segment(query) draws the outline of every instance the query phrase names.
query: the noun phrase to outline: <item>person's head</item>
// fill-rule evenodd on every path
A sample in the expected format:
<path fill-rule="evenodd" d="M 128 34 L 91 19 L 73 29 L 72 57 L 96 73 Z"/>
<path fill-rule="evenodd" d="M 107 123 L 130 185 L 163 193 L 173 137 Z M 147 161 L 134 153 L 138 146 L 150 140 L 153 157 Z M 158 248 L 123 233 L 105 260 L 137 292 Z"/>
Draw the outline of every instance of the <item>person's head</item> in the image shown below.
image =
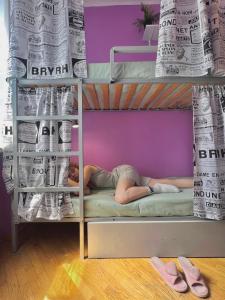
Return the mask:
<path fill-rule="evenodd" d="M 68 177 L 73 180 L 77 182 L 79 182 L 79 166 L 74 162 L 70 162 L 69 169 L 69 173 Z"/>

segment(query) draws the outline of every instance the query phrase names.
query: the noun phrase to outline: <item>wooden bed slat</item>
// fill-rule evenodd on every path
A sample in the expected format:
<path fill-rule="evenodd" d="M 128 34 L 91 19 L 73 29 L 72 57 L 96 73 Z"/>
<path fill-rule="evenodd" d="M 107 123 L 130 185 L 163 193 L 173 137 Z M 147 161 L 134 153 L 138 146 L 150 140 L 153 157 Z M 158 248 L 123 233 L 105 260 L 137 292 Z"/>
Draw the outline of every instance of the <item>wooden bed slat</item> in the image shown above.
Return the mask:
<path fill-rule="evenodd" d="M 136 97 L 136 99 L 132 107 L 132 109 L 139 109 L 140 107 L 140 105 L 144 97 L 147 93 L 151 87 L 151 83 L 146 83 L 145 85 L 144 83 L 140 91 Z"/>
<path fill-rule="evenodd" d="M 130 84 L 128 92 L 126 96 L 125 102 L 123 108 L 124 109 L 128 109 L 132 99 L 136 91 L 138 84 Z"/>
<path fill-rule="evenodd" d="M 88 110 L 94 110 L 95 108 L 94 109 L 94 104 L 88 90 L 87 89 L 86 84 L 84 84 L 83 87 L 83 99 L 84 103 L 87 103 Z"/>
<path fill-rule="evenodd" d="M 103 93 L 102 84 L 95 84 L 95 89 L 98 101 L 100 108 L 100 110 L 104 110 L 105 109 L 104 106 L 104 97 Z"/>
<path fill-rule="evenodd" d="M 157 87 L 156 88 L 154 92 L 151 96 L 149 100 L 150 101 L 147 101 L 143 107 L 143 109 L 147 109 L 151 108 L 152 101 L 153 103 L 155 99 L 157 99 L 160 94 L 167 84 L 165 83 L 160 83 L 158 84 L 153 84 Z"/>
<path fill-rule="evenodd" d="M 162 109 L 191 108 L 191 102 L 192 84 L 188 83 L 147 83 L 120 83 L 110 84 L 106 83 L 90 84 L 83 84 L 83 100 L 84 110 L 137 110 Z M 77 100 L 75 100 L 75 109 L 77 109 Z M 76 93 L 78 87 L 74 86 Z"/>
<path fill-rule="evenodd" d="M 129 86 L 131 85 L 128 84 L 123 84 L 123 86 L 120 98 L 119 110 L 123 110 L 124 108 L 124 106 L 126 99 L 127 94 L 129 90 Z"/>
<path fill-rule="evenodd" d="M 153 109 L 156 108 L 160 108 L 163 101 L 166 101 L 164 100 L 168 98 L 167 97 L 171 95 L 171 93 L 180 85 L 176 83 L 175 83 L 168 85 L 168 88 L 164 88 L 163 93 L 161 93 L 159 98 L 157 100 L 152 107 Z"/>
<path fill-rule="evenodd" d="M 168 107 L 172 109 L 179 108 L 191 108 L 192 106 L 192 89 L 190 89 L 188 90 L 181 95 L 181 97 L 180 97 L 170 105 Z"/>
<path fill-rule="evenodd" d="M 109 102 L 110 110 L 113 110 L 114 104 L 115 92 L 115 88 L 113 84 L 109 84 Z"/>
<path fill-rule="evenodd" d="M 109 97 L 109 84 L 102 84 L 101 86 L 103 93 L 103 97 L 104 109 L 108 110 L 110 108 Z"/>
<path fill-rule="evenodd" d="M 180 86 L 178 91 L 177 91 L 169 97 L 168 98 L 163 105 L 163 107 L 174 108 L 175 108 L 180 105 L 179 104 L 181 100 L 187 92 L 191 90 L 192 86 L 191 84 L 184 84 Z"/>
<path fill-rule="evenodd" d="M 157 85 L 153 84 L 151 84 L 151 86 L 146 94 L 143 98 L 139 106 L 140 107 L 138 108 L 143 110 L 144 105 L 148 103 L 149 103 L 149 99 L 151 99 L 153 94 L 154 94 L 155 90 L 156 92 Z"/>
<path fill-rule="evenodd" d="M 72 90 L 74 93 L 75 102 L 74 109 L 77 110 L 78 108 L 78 90 L 77 85 L 75 85 Z M 87 110 L 89 109 L 89 105 L 86 97 L 84 93 L 82 93 L 83 103 L 83 107 L 86 111 Z"/>
<path fill-rule="evenodd" d="M 124 84 L 115 84 L 114 86 L 115 90 L 114 101 L 113 109 L 118 110 L 120 106 L 120 101 L 123 85 Z"/>
<path fill-rule="evenodd" d="M 185 94 L 185 95 L 181 100 L 179 103 L 179 107 L 183 108 L 192 107 L 192 92 L 191 90 L 186 93 L 188 94 Z"/>
<path fill-rule="evenodd" d="M 161 102 L 160 104 L 160 108 L 166 109 L 167 107 L 168 109 L 168 103 L 170 103 L 174 101 L 176 102 L 177 99 L 179 99 L 174 96 L 179 93 L 181 90 L 182 89 L 182 85 L 178 85 L 170 94 L 169 96 L 164 98 Z"/>
<path fill-rule="evenodd" d="M 93 103 L 94 109 L 99 110 L 100 108 L 97 95 L 95 88 L 95 85 L 93 84 L 86 84 L 86 88 L 91 97 L 91 99 Z"/>

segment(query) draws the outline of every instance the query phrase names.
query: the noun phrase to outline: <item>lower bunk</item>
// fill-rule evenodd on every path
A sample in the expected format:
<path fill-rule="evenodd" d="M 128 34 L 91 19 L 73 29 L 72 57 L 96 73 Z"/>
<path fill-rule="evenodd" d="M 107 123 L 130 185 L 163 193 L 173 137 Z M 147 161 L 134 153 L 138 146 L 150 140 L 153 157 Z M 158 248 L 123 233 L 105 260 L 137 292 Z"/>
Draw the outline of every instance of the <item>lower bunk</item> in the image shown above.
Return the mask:
<path fill-rule="evenodd" d="M 166 257 L 175 257 L 179 256 L 194 257 L 225 257 L 225 221 L 203 220 L 193 216 L 193 189 L 184 189 L 179 193 L 174 193 L 154 194 L 127 204 L 123 205 L 116 203 L 114 199 L 114 190 L 110 189 L 92 190 L 92 194 L 84 197 L 84 223 L 80 221 L 80 201 L 78 197 L 72 197 L 74 214 L 68 216 L 61 221 L 64 222 L 80 222 L 81 227 L 85 225 L 84 236 L 79 237 L 82 245 L 85 241 L 86 251 L 85 256 L 89 258 L 149 257 L 153 256 Z M 37 219 L 36 222 L 46 222 L 46 220 L 41 220 Z M 20 219 L 20 223 L 26 222 Z"/>
<path fill-rule="evenodd" d="M 196 257 L 225 257 L 225 221 L 203 220 L 193 216 L 193 189 L 184 189 L 179 193 L 154 194 L 127 204 L 123 205 L 116 203 L 114 199 L 114 190 L 109 189 L 107 190 L 94 190 L 91 195 L 84 197 L 85 217 L 85 221 L 87 225 L 86 238 L 87 250 L 86 254 L 88 258 L 111 258 L 134 257 L 149 257 L 153 256 L 166 257 L 175 257 L 179 256 Z M 79 216 L 79 198 L 73 197 L 74 217 Z"/>

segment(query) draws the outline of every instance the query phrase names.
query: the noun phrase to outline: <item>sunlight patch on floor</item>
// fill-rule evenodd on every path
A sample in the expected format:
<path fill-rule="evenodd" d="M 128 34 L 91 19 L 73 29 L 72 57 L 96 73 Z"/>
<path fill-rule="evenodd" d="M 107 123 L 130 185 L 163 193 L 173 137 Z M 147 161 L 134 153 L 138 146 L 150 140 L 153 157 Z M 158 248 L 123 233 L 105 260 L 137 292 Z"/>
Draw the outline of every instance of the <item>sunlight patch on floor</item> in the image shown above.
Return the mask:
<path fill-rule="evenodd" d="M 80 286 L 81 284 L 82 278 L 84 275 L 84 270 L 85 266 L 78 260 L 73 261 L 75 262 L 69 263 L 65 263 L 58 267 L 55 273 L 55 275 L 49 288 L 43 300 L 49 300 L 60 299 L 64 300 L 75 299 L 74 297 L 76 297 L 80 299 L 84 297 L 80 296 L 81 290 Z"/>

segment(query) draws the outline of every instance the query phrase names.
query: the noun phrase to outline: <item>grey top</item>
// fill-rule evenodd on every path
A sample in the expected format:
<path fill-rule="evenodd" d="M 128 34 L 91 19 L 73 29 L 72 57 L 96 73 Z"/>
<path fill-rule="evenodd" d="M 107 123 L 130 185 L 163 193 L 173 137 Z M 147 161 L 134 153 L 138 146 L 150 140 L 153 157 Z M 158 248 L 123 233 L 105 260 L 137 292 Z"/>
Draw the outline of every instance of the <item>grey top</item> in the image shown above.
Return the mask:
<path fill-rule="evenodd" d="M 115 188 L 116 186 L 115 177 L 114 179 L 113 173 L 105 170 L 99 167 L 97 167 L 97 171 L 93 174 L 91 175 L 90 182 L 91 187 L 98 188 Z"/>
<path fill-rule="evenodd" d="M 133 166 L 127 165 L 121 165 L 117 167 L 115 167 L 112 171 L 112 172 L 107 171 L 99 167 L 97 167 L 97 171 L 92 175 L 90 179 L 90 183 L 91 187 L 98 188 L 116 188 L 119 179 L 124 179 L 133 181 L 134 184 L 138 186 L 143 186 L 148 185 L 149 181 L 150 178 L 140 176 L 137 171 Z"/>

